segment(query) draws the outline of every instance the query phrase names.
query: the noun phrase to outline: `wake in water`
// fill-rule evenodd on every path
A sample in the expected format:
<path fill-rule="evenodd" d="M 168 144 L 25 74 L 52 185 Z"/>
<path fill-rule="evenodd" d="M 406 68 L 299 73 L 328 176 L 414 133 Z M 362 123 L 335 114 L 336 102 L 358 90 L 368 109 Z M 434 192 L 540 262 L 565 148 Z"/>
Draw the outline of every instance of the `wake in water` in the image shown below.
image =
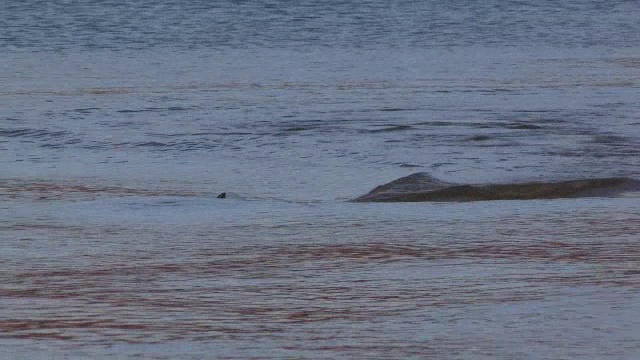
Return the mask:
<path fill-rule="evenodd" d="M 613 197 L 623 193 L 640 191 L 640 181 L 635 179 L 623 177 L 587 179 L 552 182 L 535 182 L 504 184 L 482 184 L 474 185 L 450 183 L 438 180 L 426 173 L 414 173 L 375 188 L 367 194 L 351 200 L 355 202 L 424 202 L 428 201 L 441 202 L 451 201 L 456 202 L 498 200 L 516 200 L 597 197 Z"/>

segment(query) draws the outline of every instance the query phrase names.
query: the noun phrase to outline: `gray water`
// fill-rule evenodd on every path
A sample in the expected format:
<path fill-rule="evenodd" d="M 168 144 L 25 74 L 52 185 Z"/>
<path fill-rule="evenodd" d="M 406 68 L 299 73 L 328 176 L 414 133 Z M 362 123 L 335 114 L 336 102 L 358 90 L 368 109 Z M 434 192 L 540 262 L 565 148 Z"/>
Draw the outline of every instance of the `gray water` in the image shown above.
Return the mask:
<path fill-rule="evenodd" d="M 347 202 L 383 183 L 420 170 L 447 182 L 483 184 L 621 176 L 640 179 L 640 5 L 633 1 L 516 2 L 422 1 L 313 2 L 227 1 L 5 1 L 0 4 L 0 357 L 10 359 L 109 358 L 194 359 L 205 358 L 529 358 L 632 359 L 640 357 L 640 205 L 638 194 L 599 198 L 462 203 L 364 204 Z M 219 192 L 229 192 L 227 200 L 215 199 Z"/>

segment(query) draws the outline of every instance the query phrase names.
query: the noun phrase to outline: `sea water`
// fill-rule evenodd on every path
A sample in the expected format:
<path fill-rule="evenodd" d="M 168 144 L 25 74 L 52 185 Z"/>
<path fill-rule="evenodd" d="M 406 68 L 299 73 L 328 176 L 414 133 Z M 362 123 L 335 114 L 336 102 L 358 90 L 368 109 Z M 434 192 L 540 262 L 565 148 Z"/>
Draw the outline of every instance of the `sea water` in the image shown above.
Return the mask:
<path fill-rule="evenodd" d="M 634 359 L 640 356 L 640 204 L 637 194 L 603 198 L 456 203 L 368 204 L 347 202 L 378 185 L 414 172 L 424 172 L 445 182 L 482 184 L 618 176 L 640 179 L 640 5 L 630 1 L 505 2 L 435 1 L 296 2 L 260 1 L 70 1 L 5 1 L 0 6 L 0 357 L 9 359 L 112 358 L 193 359 L 208 358 L 539 358 Z"/>

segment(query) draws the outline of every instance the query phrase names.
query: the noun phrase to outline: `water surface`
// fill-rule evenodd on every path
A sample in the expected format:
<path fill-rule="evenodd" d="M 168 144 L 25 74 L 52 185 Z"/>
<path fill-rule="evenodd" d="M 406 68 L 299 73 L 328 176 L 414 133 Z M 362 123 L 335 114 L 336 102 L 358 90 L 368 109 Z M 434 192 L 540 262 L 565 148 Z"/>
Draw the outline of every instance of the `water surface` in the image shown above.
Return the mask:
<path fill-rule="evenodd" d="M 542 3 L 371 1 L 356 5 L 344 2 L 192 1 L 71 1 L 56 2 L 11 1 L 0 4 L 0 246 L 0 352 L 7 358 L 340 358 L 528 358 L 635 359 L 640 353 L 638 312 L 640 301 L 640 204 L 636 195 L 574 199 L 487 201 L 468 203 L 351 203 L 347 201 L 401 176 L 423 171 L 445 182 L 483 184 L 616 177 L 640 178 L 639 86 L 640 66 L 638 4 L 627 1 Z M 222 191 L 233 195 L 225 200 L 215 198 Z"/>

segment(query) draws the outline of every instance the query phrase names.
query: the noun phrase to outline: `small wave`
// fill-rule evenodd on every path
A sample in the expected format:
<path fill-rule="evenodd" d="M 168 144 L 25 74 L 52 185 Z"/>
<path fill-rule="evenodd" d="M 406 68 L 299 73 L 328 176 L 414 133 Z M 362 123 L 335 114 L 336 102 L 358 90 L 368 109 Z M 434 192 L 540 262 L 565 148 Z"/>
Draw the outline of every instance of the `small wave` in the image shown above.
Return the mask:
<path fill-rule="evenodd" d="M 184 140 L 182 141 L 170 141 L 166 142 L 156 141 L 148 141 L 133 143 L 121 143 L 120 146 L 132 146 L 140 148 L 148 148 L 154 151 L 187 151 L 208 150 L 215 149 L 218 145 L 215 140 L 204 140 L 192 141 Z"/>
<path fill-rule="evenodd" d="M 542 129 L 542 127 L 538 125 L 522 122 L 514 122 L 509 124 L 508 125 L 507 123 L 506 128 L 510 129 L 519 130 L 535 130 Z"/>
<path fill-rule="evenodd" d="M 386 112 L 391 112 L 408 111 L 414 111 L 417 109 L 409 108 L 403 108 L 389 107 L 385 107 L 387 108 L 383 108 L 379 109 L 379 111 Z"/>
<path fill-rule="evenodd" d="M 445 202 L 450 201 L 455 202 L 501 200 L 521 200 L 592 197 L 613 197 L 623 193 L 640 191 L 640 180 L 622 177 L 614 178 L 601 178 L 548 182 L 536 182 L 501 184 L 486 184 L 472 185 L 443 182 L 425 173 L 416 173 L 411 175 L 397 179 L 389 183 L 377 187 L 367 194 L 354 199 L 355 202 Z"/>
<path fill-rule="evenodd" d="M 630 139 L 620 136 L 612 135 L 594 135 L 591 140 L 592 143 L 612 145 L 615 146 L 625 145 L 632 141 L 628 140 Z"/>
<path fill-rule="evenodd" d="M 100 110 L 100 108 L 94 107 L 90 107 L 88 108 L 79 108 L 71 110 L 72 111 L 76 113 L 85 114 L 89 114 L 97 110 Z"/>
<path fill-rule="evenodd" d="M 53 138 L 65 136 L 69 134 L 68 132 L 64 131 L 52 131 L 41 129 L 22 128 L 12 129 L 4 129 L 0 128 L 0 137 L 7 137 L 16 138 L 20 137 L 31 138 Z"/>
<path fill-rule="evenodd" d="M 386 127 L 370 130 L 366 130 L 367 133 L 375 133 L 390 132 L 403 131 L 412 130 L 415 128 L 414 127 L 407 125 L 391 125 Z"/>
<path fill-rule="evenodd" d="M 94 95 L 114 95 L 129 94 L 135 91 L 134 89 L 129 87 L 93 87 L 95 88 L 85 89 L 79 90 L 79 91 L 88 93 Z"/>
<path fill-rule="evenodd" d="M 135 146 L 140 147 L 163 147 L 170 146 L 172 145 L 168 143 L 164 143 L 156 141 L 147 141 L 145 142 L 141 142 L 136 144 Z"/>
<path fill-rule="evenodd" d="M 154 112 L 177 111 L 186 111 L 191 109 L 187 107 L 177 106 L 170 106 L 165 108 L 163 107 L 149 107 L 137 109 L 124 109 L 116 110 L 116 112 L 125 114 L 130 113 L 135 113 Z"/>
<path fill-rule="evenodd" d="M 640 67 L 640 58 L 636 57 L 621 57 L 623 58 L 611 59 L 610 62 L 611 62 L 619 65 L 623 67 L 636 68 Z"/>
<path fill-rule="evenodd" d="M 116 110 L 116 112 L 121 113 L 132 113 L 151 112 L 161 110 L 163 109 L 155 108 L 145 108 L 143 109 L 126 109 Z"/>
<path fill-rule="evenodd" d="M 101 195 L 114 196 L 139 196 L 152 197 L 175 196 L 196 196 L 207 195 L 201 192 L 182 190 L 160 189 L 145 189 L 116 186 L 92 185 L 38 181 L 0 180 L 0 197 L 4 196 L 12 198 L 19 197 L 31 197 L 37 200 L 53 200 L 76 199 L 91 199 Z"/>
<path fill-rule="evenodd" d="M 481 134 L 479 134 L 467 138 L 468 141 L 472 141 L 475 142 L 491 140 L 493 139 L 493 136 Z"/>
<path fill-rule="evenodd" d="M 180 106 L 171 106 L 166 109 L 169 111 L 184 111 L 189 110 L 189 108 Z"/>

